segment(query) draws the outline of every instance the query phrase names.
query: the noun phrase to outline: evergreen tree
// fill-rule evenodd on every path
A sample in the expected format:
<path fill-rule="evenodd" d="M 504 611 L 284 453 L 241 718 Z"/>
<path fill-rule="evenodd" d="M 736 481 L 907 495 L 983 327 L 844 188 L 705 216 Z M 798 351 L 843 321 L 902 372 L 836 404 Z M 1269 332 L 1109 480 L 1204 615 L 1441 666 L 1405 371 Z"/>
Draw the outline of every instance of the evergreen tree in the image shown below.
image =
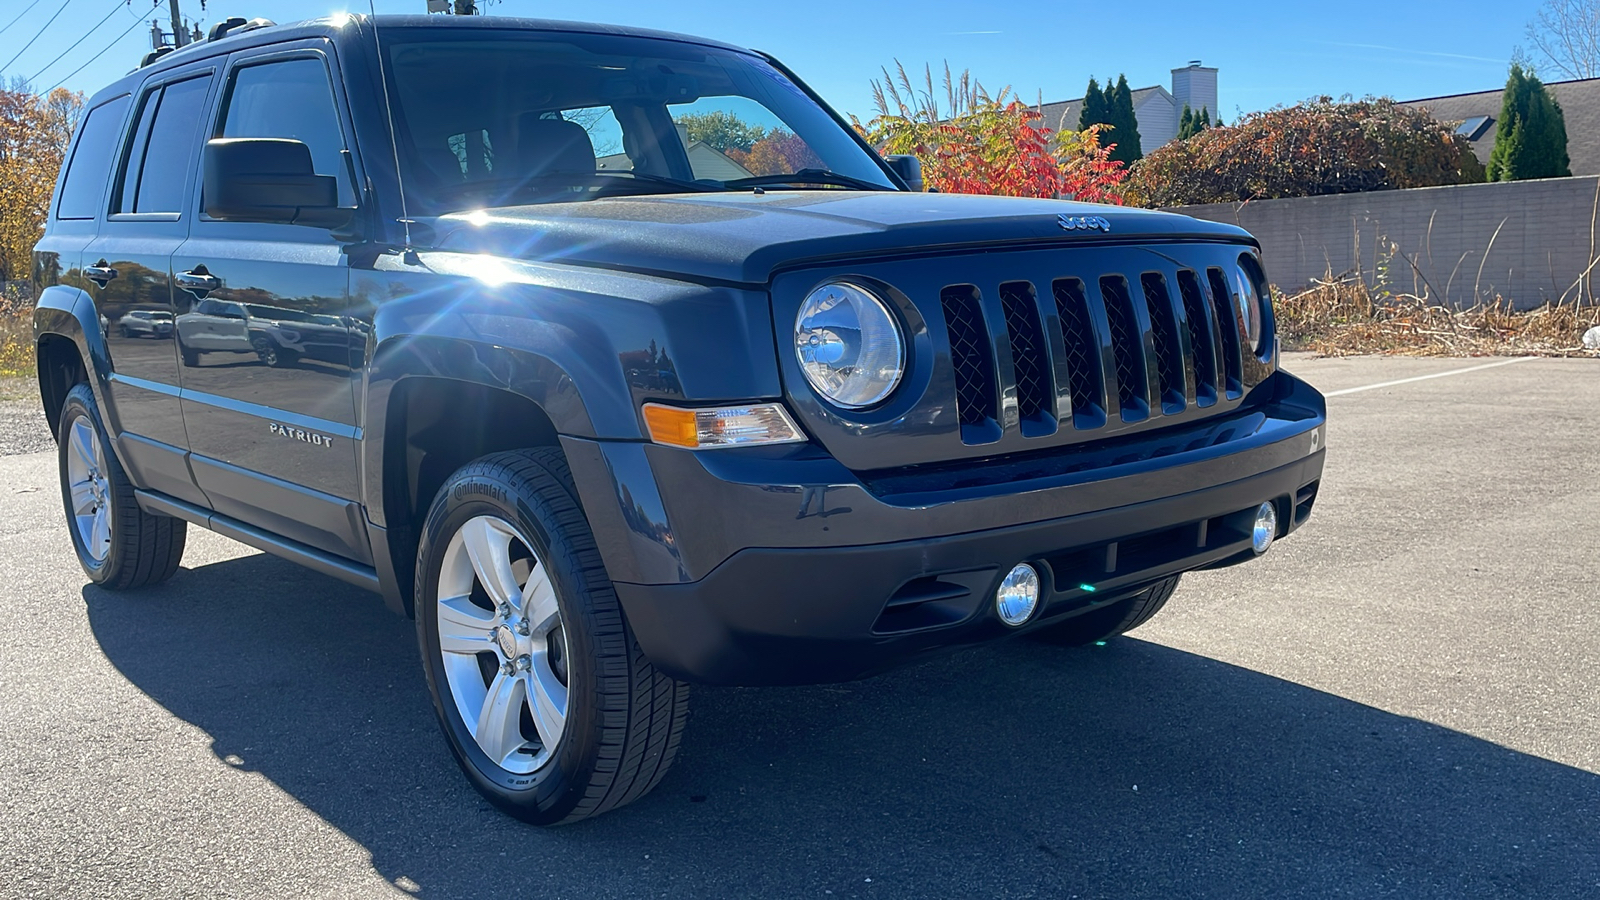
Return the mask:
<path fill-rule="evenodd" d="M 1094 124 L 1106 124 L 1107 100 L 1106 96 L 1101 90 L 1095 78 L 1091 77 L 1086 92 L 1080 114 L 1077 130 L 1081 131 Z"/>
<path fill-rule="evenodd" d="M 1203 107 L 1199 114 L 1195 113 L 1186 102 L 1182 112 L 1177 140 L 1183 141 L 1195 136 L 1212 126 L 1208 108 Z"/>
<path fill-rule="evenodd" d="M 1113 128 L 1108 140 L 1116 144 L 1110 158 L 1130 165 L 1143 157 L 1137 121 L 1133 106 L 1132 96 L 1124 74 L 1106 94 L 1107 119 Z"/>
<path fill-rule="evenodd" d="M 1568 139 L 1562 110 L 1539 79 L 1519 64 L 1513 64 L 1505 87 L 1494 147 L 1487 169 L 1487 180 L 1492 181 L 1509 181 L 1526 179 L 1570 176 L 1570 161 L 1567 148 Z"/>

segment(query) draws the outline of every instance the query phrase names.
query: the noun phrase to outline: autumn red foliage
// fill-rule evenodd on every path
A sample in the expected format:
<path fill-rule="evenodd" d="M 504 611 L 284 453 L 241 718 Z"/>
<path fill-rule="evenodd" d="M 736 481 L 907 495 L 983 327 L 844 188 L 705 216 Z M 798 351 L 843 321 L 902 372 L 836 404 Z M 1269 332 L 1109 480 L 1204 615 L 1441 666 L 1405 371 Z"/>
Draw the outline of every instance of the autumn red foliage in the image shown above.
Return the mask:
<path fill-rule="evenodd" d="M 867 140 L 886 154 L 915 154 L 922 162 L 925 185 L 942 192 L 1052 198 L 1062 197 L 1102 203 L 1120 203 L 1120 187 L 1127 174 L 1126 166 L 1109 158 L 1113 145 L 1100 146 L 1103 125 L 1080 132 L 1056 132 L 1044 125 L 1041 113 L 1009 95 L 1009 88 L 992 97 L 966 74 L 953 79 L 947 65 L 944 81 L 949 104 L 943 108 L 933 99 L 931 69 L 927 73 L 925 90 L 914 87 L 901 67 L 898 80 L 885 73 L 885 83 L 873 83 L 879 114 L 866 125 L 856 124 Z"/>

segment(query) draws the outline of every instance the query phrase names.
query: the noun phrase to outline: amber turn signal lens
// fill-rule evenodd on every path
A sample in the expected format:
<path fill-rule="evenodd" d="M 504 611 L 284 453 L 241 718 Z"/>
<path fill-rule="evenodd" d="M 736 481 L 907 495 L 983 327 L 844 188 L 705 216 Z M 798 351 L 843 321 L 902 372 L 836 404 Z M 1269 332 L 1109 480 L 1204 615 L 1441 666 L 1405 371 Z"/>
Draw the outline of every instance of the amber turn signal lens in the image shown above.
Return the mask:
<path fill-rule="evenodd" d="M 644 417 L 651 439 L 656 443 L 693 449 L 714 449 L 730 447 L 802 442 L 805 438 L 780 403 L 705 409 L 688 409 L 651 403 L 643 406 Z"/>

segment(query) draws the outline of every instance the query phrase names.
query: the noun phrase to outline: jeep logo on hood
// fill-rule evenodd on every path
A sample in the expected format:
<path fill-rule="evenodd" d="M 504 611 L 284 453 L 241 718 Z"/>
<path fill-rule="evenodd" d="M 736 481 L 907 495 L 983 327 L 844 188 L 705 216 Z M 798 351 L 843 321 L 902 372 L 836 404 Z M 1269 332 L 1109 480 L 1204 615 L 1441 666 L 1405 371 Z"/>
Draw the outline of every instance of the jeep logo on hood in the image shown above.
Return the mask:
<path fill-rule="evenodd" d="M 1062 229 L 1069 231 L 1098 231 L 1107 233 L 1111 232 L 1111 224 L 1108 219 L 1101 216 L 1072 216 L 1061 214 L 1058 218 L 1058 223 Z"/>

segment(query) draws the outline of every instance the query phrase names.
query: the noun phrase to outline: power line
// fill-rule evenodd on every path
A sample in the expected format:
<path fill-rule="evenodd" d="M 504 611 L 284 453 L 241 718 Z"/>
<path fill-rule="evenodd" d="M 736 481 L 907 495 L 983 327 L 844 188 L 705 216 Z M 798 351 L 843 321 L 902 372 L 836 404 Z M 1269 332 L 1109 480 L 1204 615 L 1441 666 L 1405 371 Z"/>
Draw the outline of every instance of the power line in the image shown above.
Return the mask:
<path fill-rule="evenodd" d="M 65 9 L 70 4 L 71 0 L 67 0 L 57 10 L 35 36 L 31 39 L 6 63 L 0 67 L 0 73 L 6 70 L 42 36 Z"/>
<path fill-rule="evenodd" d="M 41 0 L 34 0 L 22 12 L 3 27 L 0 27 L 0 34 L 7 30 L 25 17 Z"/>
<path fill-rule="evenodd" d="M 33 76 L 29 82 L 35 81 L 46 71 L 75 49 L 95 31 L 113 16 L 117 11 L 124 4 L 125 0 L 115 0 L 111 10 L 95 26 L 84 32 L 80 38 Z"/>
<path fill-rule="evenodd" d="M 47 94 L 61 86 L 114 47 L 135 28 L 147 23 L 141 18 L 137 19 L 122 33 L 109 44 L 70 73 L 59 81 L 48 90 L 42 93 Z"/>

